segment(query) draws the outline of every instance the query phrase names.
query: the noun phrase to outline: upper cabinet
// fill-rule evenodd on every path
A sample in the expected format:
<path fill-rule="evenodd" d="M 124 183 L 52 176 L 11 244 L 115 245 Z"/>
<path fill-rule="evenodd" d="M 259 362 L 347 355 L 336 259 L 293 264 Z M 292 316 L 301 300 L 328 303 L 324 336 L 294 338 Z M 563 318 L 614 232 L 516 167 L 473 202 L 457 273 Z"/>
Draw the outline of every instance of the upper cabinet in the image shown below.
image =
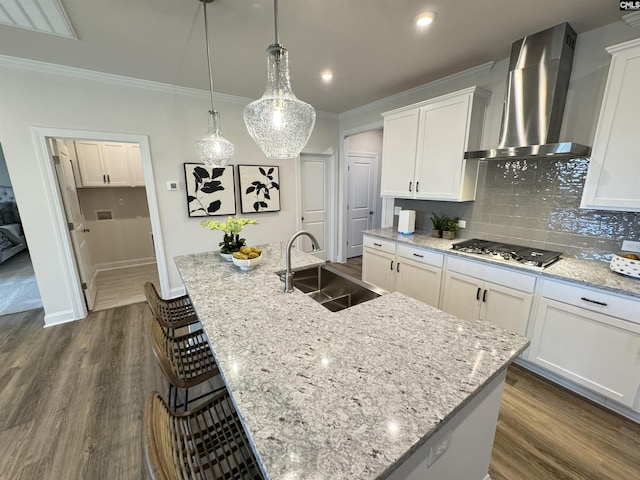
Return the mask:
<path fill-rule="evenodd" d="M 142 166 L 138 144 L 108 142 L 86 141 L 76 140 L 75 144 L 77 159 L 80 172 L 80 187 L 103 187 L 144 186 L 144 179 L 142 173 Z"/>
<path fill-rule="evenodd" d="M 473 87 L 433 99 L 384 113 L 383 153 L 381 187 L 383 196 L 452 201 L 467 201 L 475 199 L 478 165 L 478 160 L 464 160 L 464 151 L 480 148 L 482 129 L 488 92 L 477 87 Z"/>
<path fill-rule="evenodd" d="M 612 56 L 611 64 L 598 123 L 588 172 L 583 193 L 581 207 L 605 210 L 628 211 L 640 211 L 640 164 L 637 160 L 640 149 L 640 137 L 637 132 L 638 116 L 640 109 L 640 96 L 637 89 L 640 84 L 640 38 L 606 49 Z"/>

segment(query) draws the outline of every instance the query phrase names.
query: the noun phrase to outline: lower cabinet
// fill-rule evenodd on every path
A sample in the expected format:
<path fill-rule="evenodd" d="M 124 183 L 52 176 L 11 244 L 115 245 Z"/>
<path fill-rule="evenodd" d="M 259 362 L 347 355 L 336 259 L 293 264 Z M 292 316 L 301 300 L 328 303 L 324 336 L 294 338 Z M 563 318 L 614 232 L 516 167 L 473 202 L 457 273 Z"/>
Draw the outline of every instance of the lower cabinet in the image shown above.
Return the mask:
<path fill-rule="evenodd" d="M 386 290 L 399 292 L 428 304 L 438 307 L 439 303 L 443 260 L 444 255 L 419 248 L 403 245 L 397 245 L 393 242 L 376 239 L 365 236 L 363 259 L 363 280 Z"/>
<path fill-rule="evenodd" d="M 440 306 L 442 310 L 469 321 L 483 320 L 511 331 L 525 336 L 530 315 L 536 278 L 530 275 L 466 260 L 460 260 L 456 258 L 449 258 L 447 262 L 447 268 L 444 274 L 442 301 Z"/>
<path fill-rule="evenodd" d="M 575 383 L 640 412 L 640 324 L 627 320 L 633 318 L 637 322 L 637 313 L 640 309 L 640 302 L 627 298 L 619 297 L 598 291 L 552 281 L 545 281 L 543 286 L 535 320 L 528 360 L 568 379 Z"/>

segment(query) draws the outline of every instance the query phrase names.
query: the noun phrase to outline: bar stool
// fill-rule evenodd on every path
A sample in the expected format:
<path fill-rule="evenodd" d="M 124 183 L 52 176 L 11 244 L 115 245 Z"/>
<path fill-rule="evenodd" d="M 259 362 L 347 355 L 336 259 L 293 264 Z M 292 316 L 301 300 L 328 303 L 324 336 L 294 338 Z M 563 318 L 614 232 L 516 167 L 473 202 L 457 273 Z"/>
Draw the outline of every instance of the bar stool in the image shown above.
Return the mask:
<path fill-rule="evenodd" d="M 143 290 L 149 306 L 154 316 L 158 318 L 162 326 L 169 329 L 172 334 L 176 329 L 199 322 L 198 318 L 190 298 L 187 294 L 173 299 L 165 300 L 158 294 L 157 290 L 152 282 L 145 282 Z"/>
<path fill-rule="evenodd" d="M 208 342 L 205 332 L 201 329 L 178 336 L 172 336 L 165 331 L 161 323 L 157 317 L 152 317 L 149 322 L 149 336 L 153 352 L 163 374 L 169 383 L 167 399 L 170 406 L 177 410 L 177 396 L 179 387 L 184 389 L 184 400 L 183 407 L 186 412 L 189 403 L 224 389 L 224 385 L 189 400 L 189 389 L 200 385 L 220 375 L 216 362 Z"/>
<path fill-rule="evenodd" d="M 157 392 L 153 392 L 146 398 L 144 419 L 146 455 L 149 473 L 154 480 L 203 479 L 225 480 L 229 479 L 256 480 L 264 480 L 228 393 L 225 391 L 215 396 L 199 407 L 189 412 L 179 413 L 171 412 Z"/>

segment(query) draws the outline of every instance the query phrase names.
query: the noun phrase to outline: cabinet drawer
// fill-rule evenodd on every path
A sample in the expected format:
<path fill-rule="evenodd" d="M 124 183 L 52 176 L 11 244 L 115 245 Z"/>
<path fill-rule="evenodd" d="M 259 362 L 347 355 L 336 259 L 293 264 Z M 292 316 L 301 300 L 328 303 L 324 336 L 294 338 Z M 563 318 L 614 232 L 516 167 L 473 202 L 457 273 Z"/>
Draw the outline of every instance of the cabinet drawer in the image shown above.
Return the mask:
<path fill-rule="evenodd" d="M 517 272 L 511 269 L 501 268 L 457 257 L 447 257 L 447 269 L 459 273 L 475 277 L 484 281 L 488 281 L 495 284 L 522 291 L 528 293 L 533 293 L 535 287 L 536 277 L 528 274 Z"/>
<path fill-rule="evenodd" d="M 541 292 L 541 296 L 589 310 L 605 314 L 636 323 L 640 323 L 638 316 L 640 309 L 640 301 L 612 294 L 582 286 L 556 281 L 544 280 Z"/>
<path fill-rule="evenodd" d="M 396 244 L 395 242 L 367 236 L 364 236 L 364 246 L 376 250 L 383 251 L 388 253 L 395 254 L 396 252 Z"/>
<path fill-rule="evenodd" d="M 438 253 L 418 248 L 405 245 L 398 245 L 398 249 L 397 252 L 398 256 L 416 261 L 425 264 L 441 268 L 443 265 L 444 256 Z"/>

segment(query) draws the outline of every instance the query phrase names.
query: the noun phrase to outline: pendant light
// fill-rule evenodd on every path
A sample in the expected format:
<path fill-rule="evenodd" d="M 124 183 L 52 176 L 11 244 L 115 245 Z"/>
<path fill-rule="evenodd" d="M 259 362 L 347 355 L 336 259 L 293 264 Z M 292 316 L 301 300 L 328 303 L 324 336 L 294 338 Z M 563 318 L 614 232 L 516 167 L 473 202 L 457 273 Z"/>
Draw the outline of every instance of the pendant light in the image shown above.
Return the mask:
<path fill-rule="evenodd" d="M 274 0 L 275 36 L 275 42 L 267 48 L 267 85 L 263 96 L 258 100 L 252 102 L 245 107 L 243 114 L 246 126 L 251 136 L 268 158 L 275 159 L 293 158 L 298 156 L 308 141 L 315 123 L 316 113 L 312 106 L 296 98 L 291 88 L 290 76 L 288 64 L 288 51 L 279 43 L 278 28 L 278 0 Z"/>
<path fill-rule="evenodd" d="M 195 145 L 197 151 L 204 164 L 210 167 L 225 167 L 234 154 L 235 148 L 233 144 L 223 136 L 220 127 L 220 116 L 214 107 L 213 81 L 208 34 L 207 13 L 207 3 L 211 3 L 215 0 L 198 0 L 204 4 L 204 19 L 207 59 L 209 78 L 211 109 L 209 112 L 209 121 L 208 132 L 202 139 L 197 141 Z"/>

